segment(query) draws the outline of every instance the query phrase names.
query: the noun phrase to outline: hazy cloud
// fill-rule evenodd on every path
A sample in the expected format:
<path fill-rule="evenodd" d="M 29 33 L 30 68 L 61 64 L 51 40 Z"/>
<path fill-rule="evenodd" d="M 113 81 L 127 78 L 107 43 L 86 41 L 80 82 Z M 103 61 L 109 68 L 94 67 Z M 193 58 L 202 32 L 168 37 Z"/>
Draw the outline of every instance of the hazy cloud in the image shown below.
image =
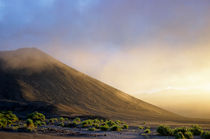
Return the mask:
<path fill-rule="evenodd" d="M 168 87 L 169 86 L 193 86 L 207 83 L 209 79 L 202 79 L 204 76 L 209 77 L 209 59 L 210 17 L 210 2 L 193 0 L 192 1 L 176 0 L 172 1 L 164 0 L 155 1 L 139 0 L 51 0 L 0 0 L 0 49 L 14 49 L 22 47 L 37 47 L 54 56 L 65 63 L 101 80 L 127 92 L 133 94 L 139 92 Z"/>

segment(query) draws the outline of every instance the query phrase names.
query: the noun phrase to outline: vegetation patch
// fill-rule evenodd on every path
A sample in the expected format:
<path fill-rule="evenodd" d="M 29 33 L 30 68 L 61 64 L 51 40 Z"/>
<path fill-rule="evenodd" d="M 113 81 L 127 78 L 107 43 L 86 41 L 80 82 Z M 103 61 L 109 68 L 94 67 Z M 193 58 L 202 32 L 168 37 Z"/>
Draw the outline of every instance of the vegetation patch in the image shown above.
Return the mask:
<path fill-rule="evenodd" d="M 203 129 L 198 125 L 193 125 L 191 129 L 189 130 L 194 134 L 192 135 L 198 136 L 199 134 L 199 136 L 203 133 Z"/>
<path fill-rule="evenodd" d="M 161 125 L 157 128 L 157 132 L 162 136 L 172 136 L 173 135 L 173 131 L 169 126 Z"/>
<path fill-rule="evenodd" d="M 113 125 L 110 129 L 112 131 L 121 131 L 123 129 L 121 127 L 117 125 Z"/>
<path fill-rule="evenodd" d="M 45 121 L 45 115 L 41 113 L 37 112 L 34 112 L 30 114 L 26 117 L 33 120 L 34 121 Z"/>
<path fill-rule="evenodd" d="M 201 137 L 204 139 L 210 139 L 210 131 L 204 131 L 206 132 L 202 132 Z"/>
<path fill-rule="evenodd" d="M 100 128 L 102 131 L 108 131 L 109 130 L 109 126 L 107 125 L 101 125 Z"/>
<path fill-rule="evenodd" d="M 144 133 L 149 134 L 151 133 L 151 130 L 150 129 L 146 129 L 145 128 Z"/>

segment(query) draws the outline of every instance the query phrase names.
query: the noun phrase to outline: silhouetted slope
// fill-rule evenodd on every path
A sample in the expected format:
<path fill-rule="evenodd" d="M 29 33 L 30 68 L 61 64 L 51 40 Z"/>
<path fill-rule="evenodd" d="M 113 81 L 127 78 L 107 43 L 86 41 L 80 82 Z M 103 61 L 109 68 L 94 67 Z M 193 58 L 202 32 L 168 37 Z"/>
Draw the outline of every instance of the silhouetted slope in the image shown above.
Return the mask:
<path fill-rule="evenodd" d="M 51 113 L 62 114 L 87 115 L 97 115 L 99 116 L 131 120 L 170 120 L 181 119 L 182 117 L 164 110 L 153 105 L 147 103 L 122 92 L 114 88 L 75 70 L 60 62 L 48 55 L 35 48 L 25 48 L 14 51 L 8 51 L 0 52 L 0 92 L 1 106 L 9 105 L 18 110 L 30 110 L 35 107 L 47 111 Z M 26 106 L 29 107 L 30 103 L 30 108 L 25 108 Z M 24 106 L 25 109 L 20 108 Z"/>

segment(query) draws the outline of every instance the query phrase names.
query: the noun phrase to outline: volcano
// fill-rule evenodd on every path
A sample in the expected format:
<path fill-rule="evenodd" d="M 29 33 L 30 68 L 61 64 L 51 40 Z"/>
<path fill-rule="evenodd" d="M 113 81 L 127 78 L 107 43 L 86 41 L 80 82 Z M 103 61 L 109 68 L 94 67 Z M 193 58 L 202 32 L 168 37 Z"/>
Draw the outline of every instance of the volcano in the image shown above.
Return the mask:
<path fill-rule="evenodd" d="M 13 51 L 0 51 L 0 109 L 6 109 L 13 110 L 18 112 L 39 111 L 50 114 L 67 115 L 78 115 L 83 116 L 87 115 L 92 116 L 98 116 L 115 119 L 134 120 L 172 120 L 183 119 L 183 117 L 170 112 L 136 98 L 125 93 L 89 76 L 78 71 L 66 65 L 38 49 L 36 48 L 23 48 Z"/>

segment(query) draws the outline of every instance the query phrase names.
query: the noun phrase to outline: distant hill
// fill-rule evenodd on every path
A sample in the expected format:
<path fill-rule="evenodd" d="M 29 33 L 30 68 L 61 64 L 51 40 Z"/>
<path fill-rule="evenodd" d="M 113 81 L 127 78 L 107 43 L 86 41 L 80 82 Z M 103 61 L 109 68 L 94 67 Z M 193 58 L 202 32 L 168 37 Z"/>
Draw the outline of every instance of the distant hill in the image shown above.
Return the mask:
<path fill-rule="evenodd" d="M 169 110 L 188 117 L 203 118 L 205 118 L 210 119 L 210 92 L 204 90 L 196 89 L 183 90 L 181 89 L 167 89 L 157 92 L 156 92 L 149 94 L 147 93 L 139 95 L 139 98 L 141 98 L 151 103 L 167 110 Z"/>
<path fill-rule="evenodd" d="M 62 63 L 43 52 L 35 48 L 25 48 L 12 51 L 4 51 L 0 52 L 0 109 L 10 109 L 21 112 L 27 112 L 36 110 L 51 114 L 68 115 L 87 115 L 100 116 L 114 119 L 137 120 L 153 120 L 157 121 L 162 120 L 184 120 L 184 118 L 180 116 L 162 109 L 160 108 L 133 97 L 114 88 L 82 73 Z"/>

